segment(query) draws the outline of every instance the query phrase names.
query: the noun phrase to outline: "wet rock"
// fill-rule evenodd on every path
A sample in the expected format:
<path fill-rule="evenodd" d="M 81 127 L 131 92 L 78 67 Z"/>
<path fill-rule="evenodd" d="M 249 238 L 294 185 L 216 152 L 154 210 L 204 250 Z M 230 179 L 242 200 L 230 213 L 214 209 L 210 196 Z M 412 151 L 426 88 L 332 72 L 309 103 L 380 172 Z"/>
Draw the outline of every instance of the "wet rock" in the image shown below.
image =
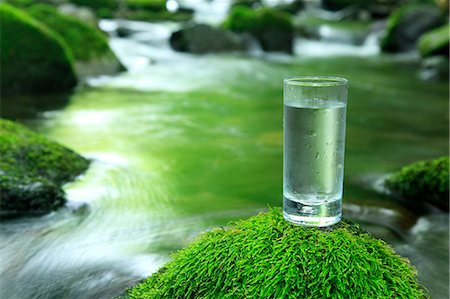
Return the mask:
<path fill-rule="evenodd" d="M 203 24 L 196 24 L 175 32 L 172 35 L 170 39 L 170 43 L 173 49 L 177 51 L 196 53 L 199 54 L 204 53 L 217 52 L 236 51 L 243 50 L 245 47 L 243 39 L 239 36 L 230 31 L 217 28 Z"/>
<path fill-rule="evenodd" d="M 1 48 L 0 62 L 2 71 L 1 82 L 2 94 L 39 93 L 61 92 L 72 89 L 77 83 L 71 51 L 59 36 L 38 22 L 22 11 L 7 4 L 0 4 L 0 15 L 2 23 L 0 39 Z"/>
<path fill-rule="evenodd" d="M 400 52 L 412 50 L 416 48 L 416 44 L 421 35 L 426 32 L 443 24 L 445 21 L 444 15 L 440 9 L 431 5 L 407 5 L 392 13 L 388 21 L 385 33 L 381 40 L 381 49 L 386 52 Z"/>
<path fill-rule="evenodd" d="M 47 213 L 63 206 L 65 202 L 64 193 L 62 189 L 58 186 L 45 179 L 37 178 L 34 179 L 26 177 L 20 178 L 16 176 L 12 176 L 7 174 L 0 174 L 0 187 L 2 198 L 0 216 L 10 218 L 25 215 L 39 215 Z"/>
<path fill-rule="evenodd" d="M 47 213 L 64 205 L 65 201 L 62 185 L 67 182 L 72 180 L 87 169 L 89 161 L 70 150 L 43 137 L 11 121 L 0 119 L 0 161 L 0 184 L 1 202 L 0 217 L 13 217 L 23 215 L 33 215 Z"/>

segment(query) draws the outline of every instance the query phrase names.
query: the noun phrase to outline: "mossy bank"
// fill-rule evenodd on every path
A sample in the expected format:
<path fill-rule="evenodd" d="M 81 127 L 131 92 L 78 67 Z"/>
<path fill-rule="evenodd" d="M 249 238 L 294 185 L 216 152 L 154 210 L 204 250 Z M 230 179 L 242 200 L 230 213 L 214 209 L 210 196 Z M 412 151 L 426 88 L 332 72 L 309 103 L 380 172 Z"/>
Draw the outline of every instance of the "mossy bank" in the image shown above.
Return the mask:
<path fill-rule="evenodd" d="M 124 298 L 276 298 L 413 298 L 429 298 L 418 282 L 415 271 L 410 265 L 408 260 L 397 255 L 389 245 L 371 235 L 352 222 L 345 220 L 329 228 L 313 228 L 293 225 L 285 221 L 279 209 L 273 209 L 268 212 L 237 223 L 229 229 L 215 229 L 199 236 L 186 248 L 176 253 L 168 264 L 146 280 L 128 291 Z"/>
<path fill-rule="evenodd" d="M 0 169 L 1 217 L 7 217 L 42 214 L 63 206 L 65 202 L 64 194 L 61 185 L 72 180 L 87 169 L 89 161 L 70 150 L 31 131 L 23 126 L 8 120 L 0 119 L 0 154 L 2 158 L 0 162 Z"/>
<path fill-rule="evenodd" d="M 440 208 L 447 211 L 449 210 L 449 157 L 448 156 L 428 161 L 420 161 L 404 167 L 385 181 L 385 186 L 393 195 L 402 199 L 418 202 L 427 202 Z"/>
<path fill-rule="evenodd" d="M 55 33 L 22 11 L 7 4 L 0 3 L 0 16 L 2 24 L 2 28 L 0 38 L 1 49 L 0 62 L 2 70 L 1 83 L 2 94 L 27 93 L 40 93 L 59 92 L 72 89 L 77 83 L 77 79 L 73 67 L 73 57 L 71 52 L 66 43 Z"/>

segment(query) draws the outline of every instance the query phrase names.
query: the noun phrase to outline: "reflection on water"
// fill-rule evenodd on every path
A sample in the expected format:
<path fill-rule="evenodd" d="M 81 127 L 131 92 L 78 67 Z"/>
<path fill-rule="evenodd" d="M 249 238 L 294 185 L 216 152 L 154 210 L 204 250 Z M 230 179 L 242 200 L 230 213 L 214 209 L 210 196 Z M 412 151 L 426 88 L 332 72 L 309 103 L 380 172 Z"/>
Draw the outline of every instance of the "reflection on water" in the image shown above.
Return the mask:
<path fill-rule="evenodd" d="M 346 57 L 317 58 L 280 55 L 265 55 L 257 59 L 238 54 L 198 56 L 172 52 L 165 39 L 175 24 L 155 25 L 123 22 L 119 26 L 128 26 L 136 32 L 126 39 L 112 38 L 111 46 L 131 71 L 116 77 L 89 78 L 88 83 L 93 87 L 78 90 L 64 109 L 46 112 L 24 120 L 45 135 L 66 145 L 95 161 L 81 180 L 66 186 L 69 200 L 67 208 L 40 218 L 26 218 L 3 223 L 0 228 L 2 267 L 1 298 L 110 298 L 154 271 L 169 258 L 169 253 L 186 245 L 195 235 L 212 227 L 224 225 L 231 220 L 248 217 L 271 206 L 281 206 L 282 128 L 281 78 L 296 75 L 321 74 L 342 76 L 350 79 L 344 206 L 347 216 L 360 222 L 376 234 L 388 240 L 418 267 L 423 283 L 429 288 L 433 298 L 444 298 L 448 291 L 448 271 L 443 262 L 448 260 L 448 214 L 433 213 L 421 217 L 360 182 L 374 174 L 384 175 L 411 161 L 439 156 L 448 152 L 448 85 L 422 83 L 412 76 L 408 64 L 383 57 L 360 58 Z M 119 23 L 110 22 L 106 25 L 112 28 Z"/>

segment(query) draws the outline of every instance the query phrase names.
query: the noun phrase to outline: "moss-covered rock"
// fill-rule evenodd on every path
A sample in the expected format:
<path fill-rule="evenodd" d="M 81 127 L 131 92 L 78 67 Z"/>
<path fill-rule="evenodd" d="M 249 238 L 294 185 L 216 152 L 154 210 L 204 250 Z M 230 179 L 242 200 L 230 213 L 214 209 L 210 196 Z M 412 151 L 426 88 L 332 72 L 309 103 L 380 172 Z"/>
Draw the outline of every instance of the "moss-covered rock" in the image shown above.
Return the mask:
<path fill-rule="evenodd" d="M 204 24 L 194 24 L 194 25 L 187 27 L 175 32 L 171 35 L 170 42 L 173 49 L 177 51 L 196 53 L 198 54 L 216 52 L 237 51 L 245 49 L 245 45 L 244 41 L 241 37 L 230 31 L 219 28 L 217 28 Z"/>
<path fill-rule="evenodd" d="M 261 44 L 264 51 L 281 51 L 291 53 L 292 51 L 294 28 L 289 14 L 280 10 L 269 8 L 262 8 L 254 10 L 250 8 L 242 6 L 235 6 L 230 12 L 228 17 L 223 24 L 224 28 L 237 32 L 246 32 L 254 35 Z"/>
<path fill-rule="evenodd" d="M 421 62 L 419 73 L 420 78 L 425 81 L 443 81 L 449 79 L 449 60 L 448 56 L 432 56 L 428 57 L 424 57 Z"/>
<path fill-rule="evenodd" d="M 2 74 L 0 78 L 2 93 L 6 94 L 19 93 L 38 92 L 43 93 L 64 91 L 69 90 L 77 84 L 77 81 L 73 66 L 73 57 L 65 42 L 56 34 L 20 10 L 9 5 L 0 3 L 1 34 L 0 39 L 1 48 L 0 59 Z"/>
<path fill-rule="evenodd" d="M 73 17 L 61 14 L 57 9 L 49 5 L 41 4 L 37 4 L 28 9 L 29 14 L 42 22 L 62 37 L 71 50 L 76 60 L 76 66 L 77 74 L 82 76 L 86 75 L 111 74 L 121 71 L 123 67 L 109 47 L 107 38 L 100 30 Z"/>
<path fill-rule="evenodd" d="M 39 135 L 18 124 L 8 120 L 0 119 L 0 171 L 0 184 L 1 204 L 0 215 L 4 217 L 32 214 L 41 214 L 55 209 L 65 204 L 64 193 L 61 187 L 64 183 L 70 181 L 87 169 L 89 161 L 70 150 Z"/>
<path fill-rule="evenodd" d="M 445 16 L 439 8 L 433 5 L 422 5 L 413 4 L 409 5 L 406 5 L 393 12 L 389 18 L 387 23 L 384 35 L 381 40 L 381 49 L 386 52 L 400 52 L 415 49 L 418 40 L 422 34 L 445 23 Z"/>
<path fill-rule="evenodd" d="M 449 207 L 449 156 L 429 161 L 420 161 L 404 167 L 385 181 L 386 188 L 392 192 L 392 194 L 403 199 L 412 200 L 422 202 L 428 202 L 448 211 Z"/>
<path fill-rule="evenodd" d="M 430 31 L 421 36 L 418 43 L 418 47 L 420 52 L 423 57 L 427 57 L 437 55 L 449 56 L 449 34 L 450 36 L 449 28 L 449 24 L 445 24 L 445 25 Z"/>
<path fill-rule="evenodd" d="M 237 223 L 229 229 L 215 229 L 198 237 L 186 248 L 175 254 L 172 261 L 142 283 L 127 292 L 129 298 L 256 298 L 406 298 L 429 298 L 417 282 L 416 273 L 407 260 L 397 255 L 390 246 L 383 241 L 376 239 L 352 222 L 345 220 L 329 228 L 316 228 L 293 225 L 285 221 L 279 209 L 273 209 L 268 212 Z"/>

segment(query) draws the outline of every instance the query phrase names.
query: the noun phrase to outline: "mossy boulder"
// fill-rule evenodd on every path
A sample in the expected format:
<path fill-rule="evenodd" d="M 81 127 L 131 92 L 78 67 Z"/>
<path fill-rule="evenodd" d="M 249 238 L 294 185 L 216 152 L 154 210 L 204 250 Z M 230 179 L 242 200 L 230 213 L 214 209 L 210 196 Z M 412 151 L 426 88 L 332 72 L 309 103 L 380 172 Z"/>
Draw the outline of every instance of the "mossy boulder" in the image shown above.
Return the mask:
<path fill-rule="evenodd" d="M 449 34 L 450 36 L 449 27 L 448 23 L 440 27 L 430 31 L 421 36 L 418 43 L 418 47 L 421 55 L 424 57 L 428 57 L 436 55 L 449 56 Z"/>
<path fill-rule="evenodd" d="M 384 35 L 381 40 L 381 49 L 386 52 L 400 52 L 412 50 L 416 48 L 416 44 L 421 35 L 430 30 L 438 27 L 445 23 L 445 14 L 437 7 L 433 5 L 424 5 L 413 4 L 409 5 L 406 5 L 395 11 L 389 16 Z"/>
<path fill-rule="evenodd" d="M 252 34 L 260 42 L 261 46 L 264 51 L 278 51 L 292 53 L 294 30 L 290 15 L 283 11 L 271 8 L 264 7 L 255 10 L 244 6 L 234 6 L 231 10 L 223 25 L 224 28 L 237 32 L 244 32 Z"/>
<path fill-rule="evenodd" d="M 449 156 L 429 161 L 420 161 L 404 167 L 385 181 L 385 186 L 393 195 L 403 199 L 416 201 L 419 202 L 427 202 L 439 207 L 444 210 L 449 210 Z"/>
<path fill-rule="evenodd" d="M 73 57 L 70 50 L 62 38 L 24 12 L 5 3 L 0 4 L 1 34 L 0 39 L 1 48 L 0 61 L 2 74 L 0 78 L 2 94 L 27 93 L 45 93 L 66 91 L 71 89 L 78 83 L 73 66 Z"/>
<path fill-rule="evenodd" d="M 62 184 L 72 180 L 87 169 L 89 161 L 70 150 L 37 134 L 18 124 L 11 121 L 0 119 L 0 171 L 0 185 L 1 203 L 0 216 L 5 217 L 45 213 L 63 206 L 65 202 L 64 193 L 61 188 Z"/>
<path fill-rule="evenodd" d="M 204 24 L 195 24 L 175 32 L 171 35 L 170 42 L 173 49 L 177 51 L 188 52 L 200 54 L 206 53 L 217 52 L 236 51 L 243 50 L 245 46 L 244 40 L 238 35 L 230 31 L 219 28 L 217 28 Z"/>
<path fill-rule="evenodd" d="M 106 74 L 114 74 L 124 69 L 109 47 L 107 37 L 98 29 L 73 17 L 59 13 L 57 9 L 49 5 L 41 4 L 37 4 L 28 9 L 29 14 L 53 30 L 64 40 L 71 50 L 76 61 L 76 68 L 78 76 Z"/>
<path fill-rule="evenodd" d="M 449 60 L 448 56 L 433 56 L 429 57 L 424 57 L 421 62 L 419 73 L 419 77 L 423 80 L 428 81 L 439 81 L 448 80 L 449 76 Z"/>
<path fill-rule="evenodd" d="M 385 242 L 375 238 L 352 222 L 345 220 L 329 228 L 317 228 L 294 225 L 285 221 L 279 209 L 273 209 L 266 213 L 260 214 L 247 220 L 237 222 L 233 227 L 216 229 L 199 236 L 186 248 L 173 255 L 173 260 L 147 279 L 127 292 L 128 298 L 171 298 L 175 299 L 188 298 L 326 298 L 429 298 L 418 282 L 416 272 L 407 259 L 401 257 Z"/>

